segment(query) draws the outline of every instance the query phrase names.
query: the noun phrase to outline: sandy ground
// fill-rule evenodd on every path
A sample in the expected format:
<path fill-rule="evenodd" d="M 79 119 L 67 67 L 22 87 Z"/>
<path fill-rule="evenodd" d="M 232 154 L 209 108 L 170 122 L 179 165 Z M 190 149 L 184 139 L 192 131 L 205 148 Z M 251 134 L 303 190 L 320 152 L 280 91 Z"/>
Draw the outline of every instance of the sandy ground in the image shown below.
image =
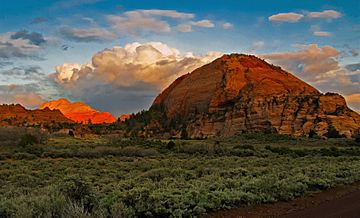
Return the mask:
<path fill-rule="evenodd" d="M 324 217 L 329 218 L 356 218 L 360 217 L 360 182 L 350 185 L 337 187 L 323 192 L 311 194 L 301 198 L 299 198 L 289 202 L 279 202 L 272 204 L 267 204 L 244 208 L 239 208 L 217 212 L 207 215 L 207 217 L 216 218 L 228 218 L 235 217 L 239 218 L 246 217 L 252 218 L 259 217 L 273 217 L 296 218 L 302 217 L 311 218 L 320 218 Z"/>

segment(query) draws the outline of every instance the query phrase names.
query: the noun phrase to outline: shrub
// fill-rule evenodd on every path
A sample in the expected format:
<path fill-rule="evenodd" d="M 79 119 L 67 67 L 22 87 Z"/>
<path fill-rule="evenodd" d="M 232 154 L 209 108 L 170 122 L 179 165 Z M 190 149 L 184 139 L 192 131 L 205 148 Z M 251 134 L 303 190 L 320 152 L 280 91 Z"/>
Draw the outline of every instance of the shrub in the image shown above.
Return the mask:
<path fill-rule="evenodd" d="M 37 158 L 37 156 L 33 154 L 27 153 L 23 153 L 19 152 L 21 153 L 15 153 L 12 157 L 16 160 L 32 160 Z"/>
<path fill-rule="evenodd" d="M 170 150 L 174 149 L 176 145 L 173 141 L 169 141 L 166 146 L 166 148 Z"/>
<path fill-rule="evenodd" d="M 83 208 L 85 213 L 91 213 L 94 209 L 97 204 L 97 201 L 94 193 L 90 185 L 81 178 L 77 177 L 69 177 L 64 180 L 60 186 L 60 192 L 71 202 L 77 207 Z"/>
<path fill-rule="evenodd" d="M 39 143 L 38 139 L 33 135 L 29 134 L 27 134 L 23 135 L 20 139 L 20 141 L 18 145 L 22 147 Z"/>

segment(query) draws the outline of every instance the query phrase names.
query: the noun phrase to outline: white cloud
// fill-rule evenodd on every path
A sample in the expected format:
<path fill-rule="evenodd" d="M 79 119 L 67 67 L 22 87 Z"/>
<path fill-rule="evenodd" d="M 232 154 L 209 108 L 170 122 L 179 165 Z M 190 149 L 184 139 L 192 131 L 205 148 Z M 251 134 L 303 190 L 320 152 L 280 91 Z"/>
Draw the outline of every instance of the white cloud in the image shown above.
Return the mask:
<path fill-rule="evenodd" d="M 229 29 L 233 28 L 233 24 L 232 24 L 228 22 L 227 22 L 222 25 L 223 29 Z"/>
<path fill-rule="evenodd" d="M 330 32 L 322 31 L 314 31 L 314 33 L 312 33 L 316 36 L 320 36 L 323 37 L 331 36 L 331 33 Z"/>
<path fill-rule="evenodd" d="M 214 28 L 215 26 L 215 24 L 211 21 L 206 19 L 204 20 L 197 21 L 195 22 L 191 22 L 192 25 L 200 27 L 209 28 Z"/>
<path fill-rule="evenodd" d="M 146 84 L 155 87 L 160 90 L 170 83 L 176 78 L 197 68 L 213 60 L 222 54 L 215 52 L 210 52 L 206 55 L 201 56 L 190 53 L 181 54 L 178 50 L 160 42 L 150 42 L 145 44 L 135 43 L 128 44 L 123 47 L 115 47 L 111 49 L 107 49 L 97 53 L 93 56 L 91 65 L 71 64 L 64 64 L 56 67 L 56 72 L 54 76 L 57 82 L 64 85 L 87 79 L 96 80 L 116 86 L 125 87 L 136 86 L 140 84 Z"/>
<path fill-rule="evenodd" d="M 56 66 L 55 69 L 57 73 L 55 78 L 58 83 L 62 84 L 67 82 L 68 81 L 74 81 L 78 79 L 80 75 L 79 73 L 82 72 L 91 72 L 92 70 L 92 66 L 89 64 L 84 65 L 80 64 L 72 63 L 64 63 L 66 64 Z"/>
<path fill-rule="evenodd" d="M 296 13 L 290 12 L 288 13 L 281 13 L 273 15 L 268 18 L 270 22 L 288 22 L 293 23 L 297 22 L 304 17 L 304 15 Z"/>
<path fill-rule="evenodd" d="M 325 10 L 321 12 L 310 12 L 306 15 L 310 18 L 319 18 L 332 19 L 336 19 L 341 17 L 343 15 L 339 12 L 334 10 Z"/>

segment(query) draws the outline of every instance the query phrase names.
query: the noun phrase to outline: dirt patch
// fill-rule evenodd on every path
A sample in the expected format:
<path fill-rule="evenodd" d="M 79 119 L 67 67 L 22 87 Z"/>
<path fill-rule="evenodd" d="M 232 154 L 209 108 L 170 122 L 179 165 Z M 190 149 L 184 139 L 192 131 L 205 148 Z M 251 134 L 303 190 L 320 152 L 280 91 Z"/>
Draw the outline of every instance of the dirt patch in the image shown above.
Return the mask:
<path fill-rule="evenodd" d="M 217 218 L 234 217 L 238 218 L 243 217 L 249 218 L 262 217 L 278 217 L 293 218 L 304 217 L 308 218 L 315 217 L 313 218 L 325 217 L 329 218 L 336 217 L 345 217 L 349 218 L 354 217 L 360 217 L 360 182 L 349 185 L 336 187 L 323 192 L 310 194 L 301 198 L 299 198 L 289 202 L 279 202 L 271 204 L 266 204 L 243 208 L 239 208 L 215 212 L 207 215 L 206 217 Z"/>

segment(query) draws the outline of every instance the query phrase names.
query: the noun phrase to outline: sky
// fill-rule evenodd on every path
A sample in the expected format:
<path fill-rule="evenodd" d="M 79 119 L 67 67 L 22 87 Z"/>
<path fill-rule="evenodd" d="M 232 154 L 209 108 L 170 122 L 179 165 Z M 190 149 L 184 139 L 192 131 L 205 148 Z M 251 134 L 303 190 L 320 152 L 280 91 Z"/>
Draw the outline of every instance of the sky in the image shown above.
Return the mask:
<path fill-rule="evenodd" d="M 185 0 L 181 1 L 145 0 L 123 1 L 119 0 L 14 0 L 1 2 L 0 11 L 0 103 L 19 103 L 29 108 L 35 108 L 45 102 L 63 97 L 73 101 L 82 101 L 101 111 L 108 111 L 117 116 L 149 108 L 154 98 L 176 78 L 210 62 L 225 53 L 240 53 L 253 54 L 282 67 L 323 92 L 336 92 L 343 95 L 352 109 L 360 112 L 360 0 L 303 0 L 299 1 L 287 0 L 221 0 Z"/>

